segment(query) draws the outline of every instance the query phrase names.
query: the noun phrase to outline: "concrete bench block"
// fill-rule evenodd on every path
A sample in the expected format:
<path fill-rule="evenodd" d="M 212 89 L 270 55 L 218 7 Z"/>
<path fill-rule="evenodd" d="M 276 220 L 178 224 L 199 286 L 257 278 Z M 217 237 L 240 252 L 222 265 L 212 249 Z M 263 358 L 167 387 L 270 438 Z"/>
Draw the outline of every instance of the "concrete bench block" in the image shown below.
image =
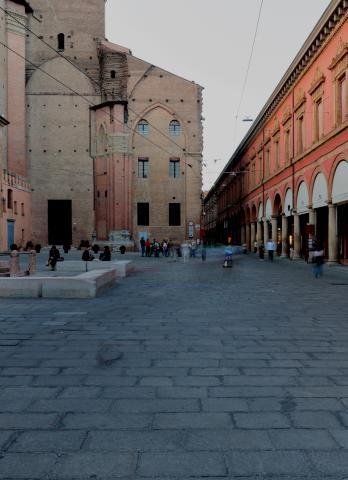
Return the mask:
<path fill-rule="evenodd" d="M 102 293 L 105 289 L 114 285 L 116 280 L 116 269 L 112 268 L 107 270 L 97 270 L 83 273 L 74 277 L 41 277 L 9 278 L 0 278 L 0 298 L 36 298 L 40 297 L 49 298 L 93 298 Z"/>
<path fill-rule="evenodd" d="M 27 277 L 23 278 L 0 278 L 0 298 L 36 298 L 41 296 L 42 283 L 40 279 L 34 278 Z"/>
<path fill-rule="evenodd" d="M 95 260 L 87 263 L 88 272 L 87 273 L 95 271 L 116 269 L 117 275 L 119 277 L 126 277 L 132 269 L 132 262 L 129 260 L 116 260 L 108 262 L 104 262 Z M 65 272 L 80 272 L 82 273 L 86 271 L 86 262 L 78 260 L 67 260 L 57 264 L 57 271 L 64 273 Z"/>
<path fill-rule="evenodd" d="M 75 277 L 56 277 L 44 279 L 42 286 L 42 297 L 47 298 L 93 298 L 115 283 L 116 273 L 116 269 L 110 269 L 112 270 L 86 272 Z"/>

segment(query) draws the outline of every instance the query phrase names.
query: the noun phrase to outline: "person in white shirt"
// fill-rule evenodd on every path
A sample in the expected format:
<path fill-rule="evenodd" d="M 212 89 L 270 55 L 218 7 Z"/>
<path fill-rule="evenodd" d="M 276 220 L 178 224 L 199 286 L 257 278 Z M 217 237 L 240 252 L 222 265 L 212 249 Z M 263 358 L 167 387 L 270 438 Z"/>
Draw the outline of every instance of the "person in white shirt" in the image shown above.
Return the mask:
<path fill-rule="evenodd" d="M 268 258 L 270 262 L 273 262 L 274 254 L 274 252 L 276 248 L 276 246 L 272 239 L 269 239 L 266 245 L 266 248 L 268 252 Z"/>

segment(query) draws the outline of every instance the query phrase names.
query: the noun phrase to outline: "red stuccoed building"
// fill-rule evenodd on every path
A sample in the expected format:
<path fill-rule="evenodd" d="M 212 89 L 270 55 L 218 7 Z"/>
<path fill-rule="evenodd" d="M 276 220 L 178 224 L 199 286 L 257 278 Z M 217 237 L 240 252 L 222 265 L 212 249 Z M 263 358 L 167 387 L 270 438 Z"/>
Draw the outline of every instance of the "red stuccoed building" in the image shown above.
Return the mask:
<path fill-rule="evenodd" d="M 225 242 L 231 237 L 233 243 L 246 243 L 249 249 L 271 238 L 276 242 L 279 255 L 286 256 L 291 254 L 295 258 L 307 258 L 313 239 L 322 244 L 328 261 L 348 263 L 348 2 L 344 0 L 333 0 L 326 10 L 233 155 L 205 198 L 204 211 L 205 235 L 207 239 Z"/>

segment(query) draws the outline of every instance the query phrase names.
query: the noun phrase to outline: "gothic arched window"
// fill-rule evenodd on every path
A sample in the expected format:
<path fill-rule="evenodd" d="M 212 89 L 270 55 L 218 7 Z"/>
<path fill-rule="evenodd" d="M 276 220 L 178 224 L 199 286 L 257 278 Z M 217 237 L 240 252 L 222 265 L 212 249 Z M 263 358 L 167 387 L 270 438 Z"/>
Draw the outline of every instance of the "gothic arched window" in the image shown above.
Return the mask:
<path fill-rule="evenodd" d="M 176 120 L 172 120 L 169 125 L 169 132 L 171 136 L 179 136 L 181 133 L 181 127 L 180 123 Z"/>
<path fill-rule="evenodd" d="M 149 125 L 147 121 L 145 120 L 140 120 L 137 126 L 137 130 L 139 134 L 146 136 L 149 134 Z"/>
<path fill-rule="evenodd" d="M 111 70 L 110 75 L 111 79 L 115 79 L 116 77 L 116 71 L 115 70 Z"/>

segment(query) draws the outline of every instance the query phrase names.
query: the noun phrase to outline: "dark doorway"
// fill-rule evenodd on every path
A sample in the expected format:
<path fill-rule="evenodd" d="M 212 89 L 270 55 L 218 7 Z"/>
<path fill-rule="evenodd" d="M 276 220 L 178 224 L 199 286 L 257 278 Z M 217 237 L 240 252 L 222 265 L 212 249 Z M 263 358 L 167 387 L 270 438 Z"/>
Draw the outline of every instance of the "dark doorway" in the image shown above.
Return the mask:
<path fill-rule="evenodd" d="M 50 245 L 56 244 L 57 245 L 69 244 L 70 246 L 72 243 L 72 204 L 71 200 L 48 200 L 48 241 Z"/>
<path fill-rule="evenodd" d="M 316 209 L 316 239 L 320 247 L 324 249 L 326 258 L 328 255 L 328 207 L 323 207 Z"/>
<path fill-rule="evenodd" d="M 339 260 L 343 263 L 348 264 L 348 204 L 344 204 L 337 207 L 337 214 L 338 234 L 339 256 Z"/>
<path fill-rule="evenodd" d="M 300 224 L 300 240 L 301 250 L 300 254 L 303 259 L 304 257 L 307 262 L 308 256 L 308 249 L 307 240 L 306 227 L 309 220 L 309 215 L 308 213 L 306 214 L 302 214 L 299 216 Z"/>

